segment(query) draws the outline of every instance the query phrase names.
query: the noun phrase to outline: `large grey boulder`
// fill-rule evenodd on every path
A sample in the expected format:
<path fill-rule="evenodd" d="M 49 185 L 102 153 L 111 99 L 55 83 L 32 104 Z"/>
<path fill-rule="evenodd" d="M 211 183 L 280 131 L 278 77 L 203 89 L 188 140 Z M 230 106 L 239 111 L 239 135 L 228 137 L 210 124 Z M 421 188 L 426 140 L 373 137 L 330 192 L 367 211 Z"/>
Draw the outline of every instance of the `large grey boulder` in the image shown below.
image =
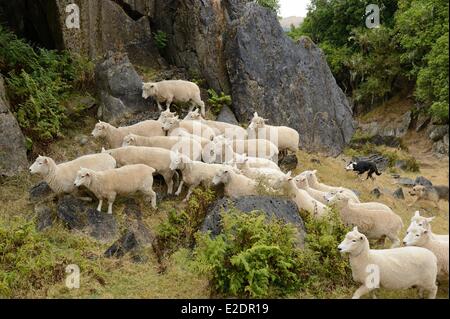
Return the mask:
<path fill-rule="evenodd" d="M 157 29 L 161 29 L 169 35 L 169 42 L 164 55 L 172 63 L 204 78 L 210 87 L 218 92 L 222 91 L 232 95 L 234 113 L 240 122 L 247 122 L 256 111 L 275 125 L 289 125 L 300 132 L 300 146 L 310 151 L 318 151 L 331 155 L 337 155 L 350 140 L 354 130 L 351 107 L 332 75 L 322 51 L 309 40 L 303 39 L 297 44 L 285 35 L 278 21 L 275 13 L 251 1 L 241 0 L 206 1 L 176 0 L 156 0 L 155 13 L 152 19 Z"/>
<path fill-rule="evenodd" d="M 293 225 L 297 230 L 297 235 L 298 243 L 302 246 L 306 232 L 303 221 L 299 215 L 297 205 L 290 200 L 281 197 L 259 196 L 247 196 L 234 199 L 223 198 L 218 200 L 209 207 L 204 221 L 200 229 L 202 232 L 210 231 L 213 236 L 216 236 L 221 233 L 222 229 L 221 222 L 221 212 L 227 213 L 230 209 L 236 209 L 244 213 L 248 213 L 254 211 L 260 211 L 266 214 L 270 218 L 277 218 L 288 224 Z"/>
<path fill-rule="evenodd" d="M 26 153 L 25 139 L 16 119 L 10 111 L 9 103 L 7 99 L 6 94 L 3 77 L 0 73 L 0 151 L 0 176 L 13 176 L 28 168 L 28 163 Z"/>
<path fill-rule="evenodd" d="M 100 98 L 100 106 L 98 112 L 99 117 L 109 122 L 120 118 L 125 114 L 145 111 L 155 107 L 152 103 L 151 99 L 146 100 L 142 98 L 142 80 L 137 73 L 126 54 L 109 51 L 105 56 L 104 59 L 97 64 L 95 70 L 95 75 L 98 93 Z"/>
<path fill-rule="evenodd" d="M 234 111 L 238 119 L 243 122 L 249 121 L 256 110 L 262 117 L 269 119 L 271 125 L 287 125 L 297 130 L 300 135 L 300 146 L 309 151 L 316 151 L 331 155 L 338 155 L 350 140 L 354 131 L 351 108 L 345 95 L 338 86 L 327 64 L 323 52 L 309 38 L 303 37 L 296 44 L 285 35 L 274 13 L 254 3 L 249 3 L 244 6 L 239 19 L 232 21 L 230 29 L 227 34 L 226 48 L 227 66 L 230 80 Z"/>

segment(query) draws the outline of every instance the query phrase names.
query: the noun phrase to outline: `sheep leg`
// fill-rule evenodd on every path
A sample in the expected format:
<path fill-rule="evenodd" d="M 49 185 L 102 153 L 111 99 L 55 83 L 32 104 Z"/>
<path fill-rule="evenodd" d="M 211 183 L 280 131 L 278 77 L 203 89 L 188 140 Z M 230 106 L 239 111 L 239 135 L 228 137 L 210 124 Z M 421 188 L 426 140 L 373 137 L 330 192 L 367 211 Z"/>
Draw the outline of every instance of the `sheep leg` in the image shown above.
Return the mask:
<path fill-rule="evenodd" d="M 180 183 L 180 184 L 176 192 L 175 193 L 176 196 L 179 196 L 182 190 L 182 188 L 184 183 L 183 179 Z"/>
<path fill-rule="evenodd" d="M 356 290 L 352 298 L 353 299 L 358 299 L 362 296 L 370 292 L 373 289 L 368 288 L 366 285 L 362 285 Z"/>
<path fill-rule="evenodd" d="M 162 107 L 159 101 L 157 101 L 157 104 L 159 111 L 163 111 Z"/>
<path fill-rule="evenodd" d="M 115 193 L 111 195 L 108 199 L 108 214 L 112 214 L 112 206 L 115 200 L 116 195 Z"/>
<path fill-rule="evenodd" d="M 166 102 L 166 108 L 169 108 L 169 110 L 173 100 L 173 97 L 171 97 L 167 99 Z"/>
<path fill-rule="evenodd" d="M 103 203 L 103 199 L 100 199 L 99 202 L 97 209 L 97 211 L 101 212 L 102 205 Z"/>
<path fill-rule="evenodd" d="M 396 236 L 391 236 L 393 235 L 389 236 L 388 237 L 392 243 L 391 247 L 389 248 L 395 248 L 400 246 L 400 241 L 398 237 Z"/>
<path fill-rule="evenodd" d="M 172 194 L 173 192 L 173 173 L 164 173 L 166 174 L 162 174 L 163 178 L 164 178 L 165 182 L 167 185 L 167 194 Z"/>
<path fill-rule="evenodd" d="M 438 289 L 435 283 L 429 290 L 428 299 L 434 299 L 436 298 L 436 294 Z"/>

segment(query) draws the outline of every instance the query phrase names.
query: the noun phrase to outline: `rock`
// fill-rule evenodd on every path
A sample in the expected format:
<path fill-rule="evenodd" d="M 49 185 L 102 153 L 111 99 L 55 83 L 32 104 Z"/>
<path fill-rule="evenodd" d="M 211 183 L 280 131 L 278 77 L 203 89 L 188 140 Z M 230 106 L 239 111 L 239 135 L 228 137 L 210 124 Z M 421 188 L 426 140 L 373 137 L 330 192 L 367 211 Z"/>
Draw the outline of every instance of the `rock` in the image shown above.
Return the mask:
<path fill-rule="evenodd" d="M 379 198 L 382 194 L 382 193 L 379 188 L 375 188 L 369 193 L 372 195 L 377 198 Z"/>
<path fill-rule="evenodd" d="M 313 158 L 309 161 L 312 163 L 314 163 L 318 165 L 321 165 L 321 161 L 319 159 Z"/>
<path fill-rule="evenodd" d="M 378 136 L 379 143 L 383 143 L 383 141 L 390 142 L 390 146 L 397 147 L 393 144 L 399 144 L 399 138 L 403 137 L 407 132 L 411 124 L 412 118 L 410 110 L 400 117 L 396 121 L 378 122 L 364 123 L 360 124 L 360 128 L 366 133 L 370 136 Z M 388 136 L 392 140 L 387 140 Z"/>
<path fill-rule="evenodd" d="M 429 123 L 431 119 L 431 118 L 429 115 L 425 114 L 419 114 L 419 115 L 416 122 L 416 132 L 418 132 L 426 127 Z"/>
<path fill-rule="evenodd" d="M 440 155 L 448 155 L 449 151 L 449 149 L 448 145 L 445 144 L 444 141 L 440 140 L 440 141 L 435 142 L 432 147 L 432 150 L 435 154 Z"/>
<path fill-rule="evenodd" d="M 59 200 L 57 207 L 57 216 L 64 224 L 68 229 L 81 231 L 98 240 L 103 241 L 108 241 L 116 237 L 117 231 L 117 224 L 114 216 L 103 212 L 98 212 L 96 209 L 88 207 L 85 202 L 71 196 L 67 195 Z"/>
<path fill-rule="evenodd" d="M 218 121 L 236 125 L 240 125 L 239 124 L 235 116 L 231 110 L 228 106 L 223 106 L 223 107 L 220 112 L 216 119 L 216 121 Z"/>
<path fill-rule="evenodd" d="M 296 129 L 300 135 L 300 147 L 309 151 L 315 151 L 334 156 L 340 154 L 344 147 L 350 140 L 354 131 L 351 108 L 345 95 L 338 86 L 327 64 L 323 52 L 309 38 L 303 37 L 296 44 L 285 35 L 274 13 L 254 3 L 246 3 L 243 8 L 238 19 L 233 21 L 227 35 L 226 47 L 227 65 L 231 86 L 234 112 L 240 122 L 248 122 L 256 111 L 263 117 L 269 119 L 270 125 L 285 125 Z"/>
<path fill-rule="evenodd" d="M 443 140 L 442 140 L 444 144 L 444 145 L 448 150 L 449 144 L 449 134 L 447 133 L 443 138 Z"/>
<path fill-rule="evenodd" d="M 41 182 L 32 187 L 29 191 L 29 195 L 30 201 L 35 202 L 43 201 L 44 200 L 48 198 L 49 196 L 54 194 L 47 183 L 45 181 L 41 181 Z"/>
<path fill-rule="evenodd" d="M 204 232 L 211 231 L 212 236 L 217 236 L 221 231 L 221 218 L 220 214 L 222 211 L 226 212 L 233 208 L 243 212 L 244 213 L 248 213 L 256 210 L 264 212 L 269 217 L 275 217 L 280 219 L 286 223 L 292 224 L 298 231 L 297 239 L 299 244 L 302 245 L 304 240 L 305 232 L 305 227 L 303 221 L 299 215 L 296 204 L 290 200 L 278 197 L 260 196 L 248 196 L 235 199 L 230 199 L 224 198 L 218 200 L 209 207 L 204 221 L 200 229 Z"/>
<path fill-rule="evenodd" d="M 398 168 L 404 170 L 407 168 L 407 162 L 404 160 L 399 160 L 395 161 L 395 164 L 394 164 L 396 168 Z"/>
<path fill-rule="evenodd" d="M 414 185 L 431 186 L 432 186 L 432 182 L 427 179 L 426 178 L 422 176 L 418 176 L 418 178 L 417 176 L 414 182 L 416 184 Z"/>
<path fill-rule="evenodd" d="M 279 167 L 283 169 L 282 170 L 286 172 L 289 171 L 296 169 L 298 162 L 297 156 L 294 154 L 290 154 L 283 157 L 282 157 L 278 164 L 279 164 Z"/>
<path fill-rule="evenodd" d="M 405 199 L 403 191 L 403 190 L 401 187 L 399 188 L 393 192 L 393 196 L 398 199 Z"/>
<path fill-rule="evenodd" d="M 36 205 L 34 209 L 36 214 L 36 230 L 38 231 L 42 231 L 52 226 L 55 218 L 52 209 L 47 206 L 43 205 Z"/>
<path fill-rule="evenodd" d="M 398 174 L 391 174 L 392 178 L 397 179 L 401 178 L 400 177 L 400 175 Z"/>
<path fill-rule="evenodd" d="M 433 130 L 430 132 L 429 137 L 431 140 L 435 142 L 441 140 L 449 131 L 449 126 L 447 125 L 437 125 L 439 126 L 434 126 Z"/>
<path fill-rule="evenodd" d="M 28 163 L 26 155 L 27 150 L 26 149 L 25 138 L 14 115 L 10 111 L 10 107 L 6 95 L 3 77 L 0 73 L 0 152 L 0 176 L 13 176 L 20 172 L 25 171 L 28 167 Z"/>
<path fill-rule="evenodd" d="M 96 81 L 101 103 L 98 112 L 98 116 L 109 122 L 117 119 L 128 113 L 135 113 L 151 109 L 151 99 L 145 100 L 142 97 L 142 81 L 129 60 L 127 54 L 115 53 L 109 51 L 101 62 L 96 65 L 95 72 Z"/>
<path fill-rule="evenodd" d="M 336 83 L 328 66 L 323 52 L 314 44 L 305 38 L 296 44 L 284 34 L 275 13 L 253 2 L 239 0 L 209 1 L 169 0 L 157 1 L 155 10 L 158 14 L 154 18 L 156 27 L 169 34 L 169 42 L 165 52 L 171 63 L 202 75 L 210 87 L 219 92 L 224 92 L 232 95 L 233 102 L 232 109 L 239 122 L 247 123 L 255 111 L 269 120 L 271 125 L 287 125 L 299 131 L 301 147 L 311 151 L 318 151 L 332 155 L 338 155 L 350 140 L 354 130 L 351 107 L 345 95 Z"/>
<path fill-rule="evenodd" d="M 409 178 L 406 178 L 402 177 L 398 179 L 397 182 L 399 185 L 411 187 L 415 185 L 415 184 L 414 180 L 413 180 Z"/>
<path fill-rule="evenodd" d="M 84 135 L 78 135 L 80 136 L 76 136 L 75 139 L 76 142 L 79 143 L 80 146 L 82 146 L 86 145 L 89 141 L 88 137 Z"/>
<path fill-rule="evenodd" d="M 359 198 L 361 194 L 361 192 L 360 191 L 353 189 L 350 190 L 355 193 Z"/>
<path fill-rule="evenodd" d="M 104 256 L 107 257 L 121 257 L 123 256 L 128 252 L 138 247 L 138 243 L 136 238 L 133 232 L 128 231 L 111 246 L 105 251 Z"/>

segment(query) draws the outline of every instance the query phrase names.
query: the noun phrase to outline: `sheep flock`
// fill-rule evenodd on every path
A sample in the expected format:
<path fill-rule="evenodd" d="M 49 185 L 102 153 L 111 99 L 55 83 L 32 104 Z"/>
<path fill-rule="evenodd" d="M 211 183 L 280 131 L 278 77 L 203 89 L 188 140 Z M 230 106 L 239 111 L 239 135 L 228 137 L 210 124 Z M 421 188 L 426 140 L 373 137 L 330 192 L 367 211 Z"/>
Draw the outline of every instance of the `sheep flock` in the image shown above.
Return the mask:
<path fill-rule="evenodd" d="M 247 128 L 232 124 L 205 119 L 205 105 L 200 96 L 200 90 L 195 83 L 184 81 L 164 81 L 143 84 L 143 98 L 154 97 L 161 112 L 158 120 L 147 120 L 127 127 L 115 127 L 111 124 L 99 121 L 92 130 L 92 137 L 104 140 L 104 148 L 97 154 L 85 155 L 68 162 L 57 164 L 49 157 L 39 156 L 30 168 L 30 174 L 39 174 L 56 195 L 71 194 L 78 196 L 82 187 L 88 188 L 98 201 L 97 210 L 101 212 L 103 201 L 107 201 L 109 214 L 113 214 L 113 205 L 116 197 L 140 192 L 147 196 L 150 206 L 157 211 L 156 193 L 153 189 L 153 175 L 161 175 L 167 187 L 167 193 L 182 197 L 186 202 L 195 188 L 200 185 L 207 187 L 223 184 L 225 196 L 235 198 L 242 196 L 257 195 L 261 188 L 273 193 L 288 197 L 303 211 L 315 218 L 321 218 L 329 213 L 331 206 L 336 207 L 344 224 L 354 227 L 336 249 L 349 255 L 353 279 L 362 285 L 354 292 L 353 298 L 358 298 L 380 287 L 397 290 L 417 287 L 421 297 L 426 290 L 428 298 L 435 298 L 438 289 L 436 283 L 449 282 L 448 235 L 432 233 L 432 218 L 420 216 L 420 212 L 414 212 L 404 240 L 400 240 L 400 233 L 403 226 L 401 218 L 388 206 L 377 202 L 363 203 L 352 190 L 339 186 L 322 184 L 317 177 L 317 171 L 305 171 L 295 177 L 289 172 L 283 172 L 278 165 L 278 156 L 285 156 L 290 152 L 295 154 L 299 147 L 299 133 L 294 129 L 284 126 L 267 125 L 268 120 L 255 113 Z M 190 102 L 192 106 L 184 120 L 170 110 L 171 102 Z M 390 239 L 390 249 L 369 249 L 369 239 L 376 239 L 384 243 L 385 238 Z M 183 195 L 183 186 L 187 187 L 187 192 Z M 165 103 L 166 109 L 162 110 L 161 103 Z"/>

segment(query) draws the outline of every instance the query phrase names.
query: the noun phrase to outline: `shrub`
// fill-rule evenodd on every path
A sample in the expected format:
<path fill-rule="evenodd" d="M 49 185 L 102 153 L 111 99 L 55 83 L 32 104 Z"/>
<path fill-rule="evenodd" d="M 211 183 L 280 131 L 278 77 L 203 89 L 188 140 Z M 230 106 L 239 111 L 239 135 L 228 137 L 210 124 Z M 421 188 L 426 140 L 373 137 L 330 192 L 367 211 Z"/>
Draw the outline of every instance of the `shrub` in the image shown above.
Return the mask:
<path fill-rule="evenodd" d="M 167 34 L 163 31 L 161 30 L 156 31 L 158 32 L 153 33 L 155 43 L 158 49 L 162 50 L 167 46 L 168 38 Z"/>
<path fill-rule="evenodd" d="M 216 115 L 220 113 L 220 112 L 224 106 L 231 106 L 232 102 L 231 96 L 227 95 L 226 96 L 224 92 L 221 92 L 219 96 L 214 89 L 209 89 L 208 91 L 210 98 L 208 99 L 208 103 L 209 103 L 211 107 L 211 111 Z"/>
<path fill-rule="evenodd" d="M 64 51 L 60 52 L 43 49 L 35 49 L 23 40 L 18 38 L 12 33 L 0 27 L 0 70 L 6 77 L 7 90 L 11 101 L 12 109 L 16 116 L 30 143 L 34 139 L 40 141 L 47 141 L 59 135 L 67 119 L 66 112 L 63 102 L 73 90 L 86 90 L 93 84 L 94 64 L 87 59 Z"/>
<path fill-rule="evenodd" d="M 227 296 L 260 298 L 265 297 L 278 297 L 296 293 L 298 291 L 317 293 L 330 290 L 337 286 L 347 285 L 351 282 L 350 269 L 347 262 L 341 257 L 336 248 L 348 230 L 340 221 L 337 213 L 333 211 L 330 216 L 320 220 L 305 218 L 307 234 L 303 250 L 296 246 L 296 231 L 292 225 L 288 225 L 276 219 L 269 219 L 263 214 L 259 212 L 254 212 L 247 214 L 234 210 L 222 214 L 223 233 L 212 239 L 208 234 L 197 234 L 197 246 L 194 251 L 194 264 L 198 272 L 208 274 L 211 286 L 216 293 Z"/>
<path fill-rule="evenodd" d="M 204 190 L 200 188 L 196 188 L 192 194 L 185 209 L 180 211 L 173 210 L 169 211 L 167 220 L 163 222 L 158 226 L 156 238 L 158 249 L 158 253 L 160 258 L 167 254 L 170 254 L 181 247 L 189 247 L 193 245 L 194 241 L 194 235 L 198 230 L 205 218 L 208 206 L 214 201 L 216 197 L 214 192 L 210 189 Z"/>
<path fill-rule="evenodd" d="M 257 3 L 262 6 L 267 8 L 273 11 L 278 12 L 278 11 L 280 8 L 279 0 L 257 0 Z"/>

